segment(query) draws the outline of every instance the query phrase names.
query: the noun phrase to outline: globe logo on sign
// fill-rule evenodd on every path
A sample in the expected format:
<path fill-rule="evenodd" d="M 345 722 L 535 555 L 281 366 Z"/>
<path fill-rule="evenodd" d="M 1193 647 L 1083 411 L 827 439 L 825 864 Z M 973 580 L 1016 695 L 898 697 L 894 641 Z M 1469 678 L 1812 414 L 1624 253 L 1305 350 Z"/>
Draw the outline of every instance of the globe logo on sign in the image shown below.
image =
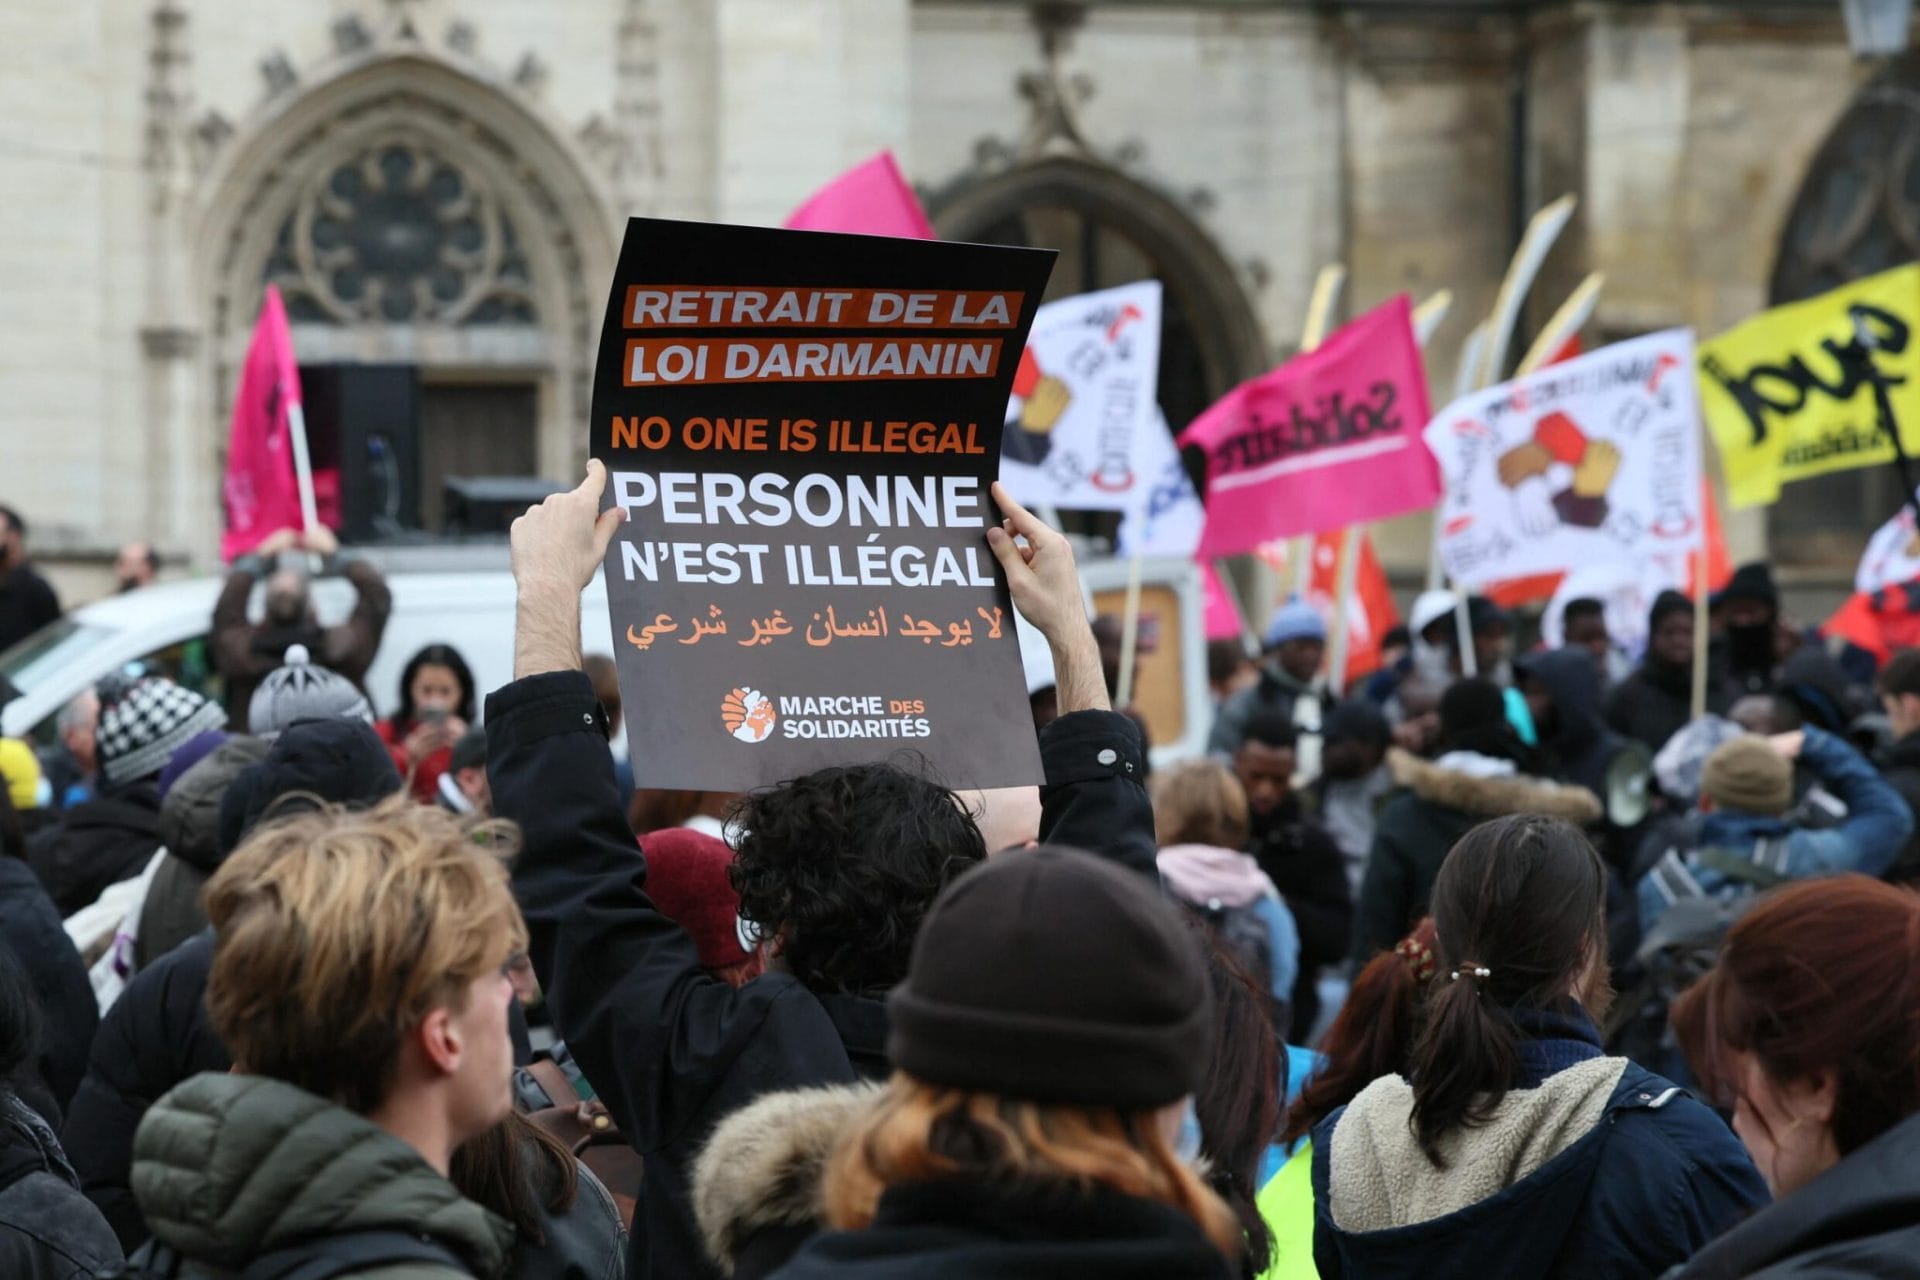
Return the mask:
<path fill-rule="evenodd" d="M 721 711 L 722 726 L 733 738 L 752 744 L 762 743 L 772 734 L 777 719 L 776 710 L 772 700 L 759 691 L 748 688 L 734 688 L 724 698 Z"/>

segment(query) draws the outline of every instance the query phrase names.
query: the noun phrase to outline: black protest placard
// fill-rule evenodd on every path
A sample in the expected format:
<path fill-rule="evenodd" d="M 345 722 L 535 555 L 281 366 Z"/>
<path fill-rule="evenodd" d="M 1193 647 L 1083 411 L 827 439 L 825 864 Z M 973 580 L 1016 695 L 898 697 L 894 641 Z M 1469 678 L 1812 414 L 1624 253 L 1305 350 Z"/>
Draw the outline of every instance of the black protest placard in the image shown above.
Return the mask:
<path fill-rule="evenodd" d="M 629 514 L 605 559 L 609 609 L 637 785 L 658 788 L 739 791 L 838 765 L 920 754 L 944 783 L 961 788 L 1036 783 L 1040 769 L 1007 587 L 986 541 L 1009 387 L 1052 264 L 1050 251 L 638 219 L 629 221 L 601 340 L 592 405 L 591 451 L 610 471 L 606 501 Z"/>

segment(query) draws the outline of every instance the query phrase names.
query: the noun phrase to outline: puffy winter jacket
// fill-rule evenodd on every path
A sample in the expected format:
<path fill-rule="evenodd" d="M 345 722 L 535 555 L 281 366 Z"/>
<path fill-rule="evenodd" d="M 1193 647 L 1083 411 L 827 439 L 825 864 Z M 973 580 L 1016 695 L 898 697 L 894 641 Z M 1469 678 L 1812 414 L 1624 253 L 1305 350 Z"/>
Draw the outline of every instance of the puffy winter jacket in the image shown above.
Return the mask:
<path fill-rule="evenodd" d="M 1425 909 L 1440 867 L 1453 845 L 1468 829 L 1490 818 L 1530 812 L 1559 817 L 1583 826 L 1601 818 L 1601 804 L 1589 790 L 1517 774 L 1507 762 L 1468 752 L 1455 753 L 1430 763 L 1396 749 L 1389 754 L 1389 765 L 1402 791 L 1383 806 L 1376 824 L 1375 839 L 1355 911 L 1352 960 L 1357 969 L 1378 951 L 1393 947 Z"/>
<path fill-rule="evenodd" d="M 148 1113 L 136 1138 L 133 1169 L 134 1192 L 157 1237 L 192 1262 L 181 1280 L 223 1277 L 268 1252 L 311 1238 L 353 1231 L 396 1230 L 421 1235 L 452 1250 L 466 1264 L 463 1270 L 427 1263 L 385 1265 L 355 1273 L 362 1280 L 444 1280 L 467 1275 L 489 1280 L 503 1276 L 514 1236 L 511 1225 L 463 1197 L 411 1147 L 364 1118 L 286 1083 L 262 1077 L 204 1073 L 168 1092 Z"/>
<path fill-rule="evenodd" d="M 206 928 L 207 921 L 199 900 L 203 886 L 224 859 L 220 827 L 221 801 L 232 782 L 245 769 L 267 757 L 268 743 L 243 736 L 229 739 L 179 777 L 162 801 L 159 832 L 167 852 L 157 867 L 142 908 L 135 945 L 136 968 L 141 968 Z"/>

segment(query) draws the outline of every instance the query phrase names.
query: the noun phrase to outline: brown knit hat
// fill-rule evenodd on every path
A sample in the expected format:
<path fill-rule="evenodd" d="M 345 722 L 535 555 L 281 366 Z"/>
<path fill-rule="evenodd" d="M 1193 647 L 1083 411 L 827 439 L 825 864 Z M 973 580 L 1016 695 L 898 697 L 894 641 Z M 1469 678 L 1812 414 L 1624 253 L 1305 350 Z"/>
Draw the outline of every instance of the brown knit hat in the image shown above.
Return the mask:
<path fill-rule="evenodd" d="M 1765 738 L 1755 735 L 1744 735 L 1724 743 L 1709 756 L 1702 773 L 1702 793 L 1719 808 L 1732 809 L 1765 816 L 1779 816 L 1791 808 L 1793 792 L 1793 768 Z"/>

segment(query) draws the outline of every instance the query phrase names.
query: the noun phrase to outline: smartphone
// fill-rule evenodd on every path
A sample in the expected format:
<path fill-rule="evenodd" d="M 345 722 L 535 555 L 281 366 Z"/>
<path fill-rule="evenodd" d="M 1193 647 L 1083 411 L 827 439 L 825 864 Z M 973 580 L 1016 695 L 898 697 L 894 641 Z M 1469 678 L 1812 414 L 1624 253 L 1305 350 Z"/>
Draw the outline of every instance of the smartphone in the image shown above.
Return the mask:
<path fill-rule="evenodd" d="M 418 719 L 422 724 L 437 725 L 444 723 L 448 718 L 449 712 L 446 708 L 435 707 L 431 708 L 423 708 L 418 714 Z"/>

